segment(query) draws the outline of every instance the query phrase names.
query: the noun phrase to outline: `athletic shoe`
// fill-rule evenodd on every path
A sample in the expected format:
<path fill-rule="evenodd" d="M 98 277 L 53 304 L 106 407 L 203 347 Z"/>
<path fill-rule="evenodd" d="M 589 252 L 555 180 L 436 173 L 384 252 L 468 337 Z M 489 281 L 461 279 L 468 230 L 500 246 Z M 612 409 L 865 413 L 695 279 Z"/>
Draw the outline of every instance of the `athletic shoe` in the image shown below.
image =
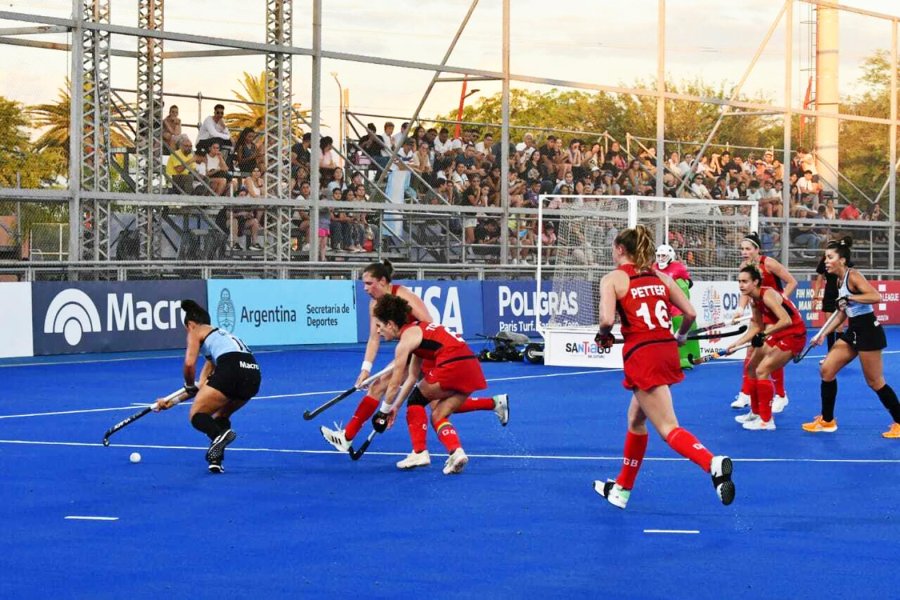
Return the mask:
<path fill-rule="evenodd" d="M 737 395 L 735 399 L 730 406 L 735 409 L 746 408 L 750 406 L 751 402 L 750 395 L 749 395 L 742 392 Z"/>
<path fill-rule="evenodd" d="M 610 479 L 606 481 L 595 480 L 593 484 L 594 491 L 606 499 L 611 504 L 621 509 L 625 509 L 630 497 L 630 491 L 617 484 L 614 480 Z"/>
<path fill-rule="evenodd" d="M 494 404 L 494 411 L 500 421 L 501 425 L 505 427 L 507 425 L 509 418 L 509 401 L 507 393 L 493 396 Z"/>
<path fill-rule="evenodd" d="M 346 438 L 345 430 L 336 425 L 335 424 L 336 429 L 332 430 L 324 426 L 320 426 L 320 431 L 326 441 L 332 445 L 338 452 L 345 453 L 349 452 L 351 447 L 351 441 Z"/>
<path fill-rule="evenodd" d="M 821 415 L 817 415 L 812 422 L 802 424 L 802 428 L 804 431 L 817 433 L 820 432 L 833 433 L 838 429 L 836 419 L 829 421 L 824 420 Z"/>
<path fill-rule="evenodd" d="M 220 462 L 210 462 L 208 466 L 209 473 L 220 474 L 225 472 L 224 468 Z"/>
<path fill-rule="evenodd" d="M 883 433 L 882 432 L 882 437 L 890 439 L 896 439 L 900 438 L 900 424 L 894 422 L 891 426 L 889 430 Z"/>
<path fill-rule="evenodd" d="M 785 407 L 789 404 L 789 400 L 786 394 L 783 396 L 774 395 L 773 399 L 772 408 L 772 412 L 776 414 L 782 413 Z"/>
<path fill-rule="evenodd" d="M 743 422 L 743 428 L 749 430 L 759 430 L 772 431 L 776 429 L 776 426 L 773 419 L 765 421 L 760 418 Z"/>
<path fill-rule="evenodd" d="M 726 456 L 714 456 L 711 462 L 710 471 L 714 487 L 719 498 L 724 505 L 728 505 L 732 503 L 735 497 L 735 487 L 731 477 L 733 470 L 733 464 L 731 459 Z"/>
<path fill-rule="evenodd" d="M 468 462 L 468 458 L 463 449 L 460 447 L 455 450 L 448 458 L 443 468 L 443 474 L 447 475 L 454 474 L 458 474 L 462 472 Z"/>
<path fill-rule="evenodd" d="M 404 459 L 396 463 L 397 468 L 403 470 L 408 470 L 420 467 L 430 466 L 431 462 L 429 452 L 425 450 L 421 452 L 412 452 Z"/>
<path fill-rule="evenodd" d="M 758 415 L 752 412 L 752 410 L 745 414 L 735 417 L 735 421 L 742 424 L 755 420 L 759 419 Z"/>
<path fill-rule="evenodd" d="M 206 460 L 210 463 L 221 463 L 224 457 L 225 448 L 236 439 L 236 434 L 233 430 L 229 429 L 220 434 L 212 441 L 206 454 Z"/>

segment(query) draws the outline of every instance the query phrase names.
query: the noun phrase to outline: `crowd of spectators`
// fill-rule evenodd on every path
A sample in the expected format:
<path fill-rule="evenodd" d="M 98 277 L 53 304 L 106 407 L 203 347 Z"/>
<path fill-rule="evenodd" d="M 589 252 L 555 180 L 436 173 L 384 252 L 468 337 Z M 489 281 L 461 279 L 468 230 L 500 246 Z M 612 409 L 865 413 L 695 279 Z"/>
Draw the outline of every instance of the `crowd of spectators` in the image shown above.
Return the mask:
<path fill-rule="evenodd" d="M 501 144 L 491 134 L 472 129 L 425 128 L 385 122 L 380 133 L 371 122 L 362 137 L 345 149 L 349 160 L 346 173 L 328 135 L 321 138 L 318 165 L 322 199 L 346 202 L 377 201 L 386 198 L 385 181 L 392 172 L 406 172 L 404 195 L 409 202 L 455 205 L 469 209 L 501 206 Z M 739 152 L 728 149 L 699 156 L 673 151 L 663 161 L 663 196 L 717 200 L 738 199 L 758 202 L 760 217 L 842 221 L 886 219 L 877 204 L 863 210 L 851 198 L 839 206 L 816 172 L 814 156 L 801 147 L 788 165 L 781 164 L 773 150 Z M 566 141 L 552 134 L 540 140 L 529 132 L 509 148 L 509 208 L 536 208 L 541 194 L 656 196 L 656 148 L 642 148 L 634 155 L 613 140 L 586 142 L 575 137 Z M 164 122 L 163 139 L 169 157 L 166 169 L 173 193 L 264 198 L 264 150 L 260 133 L 247 126 L 233 142 L 224 121 L 224 107 L 216 104 L 213 114 L 202 121 L 194 150 L 190 138 L 182 132 L 177 107 L 172 107 Z M 318 223 L 310 224 L 308 212 L 296 210 L 294 217 L 297 250 L 307 250 L 311 239 L 318 241 L 320 255 L 372 252 L 377 232 L 365 210 L 321 210 Z M 502 223 L 491 215 L 471 211 L 448 219 L 448 230 L 460 237 L 470 256 L 499 258 Z M 547 246 L 558 241 L 552 227 L 540 232 L 536 220 L 513 213 L 505 225 L 510 238 L 509 259 L 513 262 L 532 262 L 538 237 Z M 291 147 L 292 196 L 298 199 L 310 198 L 311 136 L 307 133 Z M 218 221 L 227 223 L 235 238 L 248 237 L 247 249 L 260 249 L 258 236 L 265 219 L 265 207 L 248 207 Z M 819 248 L 832 233 L 831 226 L 800 222 L 791 228 L 791 244 L 812 250 Z M 779 228 L 770 226 L 760 233 L 772 245 L 779 243 Z M 789 191 L 783 194 L 785 168 L 789 174 Z M 721 213 L 717 205 L 709 209 Z"/>

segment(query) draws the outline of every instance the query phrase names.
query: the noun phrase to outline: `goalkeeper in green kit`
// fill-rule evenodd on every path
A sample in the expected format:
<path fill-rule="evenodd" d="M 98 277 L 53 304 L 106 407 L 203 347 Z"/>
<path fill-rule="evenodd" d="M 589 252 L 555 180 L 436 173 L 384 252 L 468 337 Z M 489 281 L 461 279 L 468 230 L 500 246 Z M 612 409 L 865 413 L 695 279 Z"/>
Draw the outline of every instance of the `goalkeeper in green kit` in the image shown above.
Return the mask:
<path fill-rule="evenodd" d="M 656 251 L 656 270 L 670 276 L 676 283 L 689 299 L 690 295 L 690 289 L 693 284 L 686 266 L 682 263 L 675 260 L 675 251 L 669 244 L 661 244 Z M 698 340 L 689 340 L 683 345 L 679 347 L 681 369 L 691 369 L 693 366 L 688 359 L 688 355 L 700 356 L 700 345 Z M 681 311 L 672 304 L 669 308 L 672 319 L 673 332 L 678 330 L 683 319 Z M 695 322 L 689 331 L 698 329 Z"/>

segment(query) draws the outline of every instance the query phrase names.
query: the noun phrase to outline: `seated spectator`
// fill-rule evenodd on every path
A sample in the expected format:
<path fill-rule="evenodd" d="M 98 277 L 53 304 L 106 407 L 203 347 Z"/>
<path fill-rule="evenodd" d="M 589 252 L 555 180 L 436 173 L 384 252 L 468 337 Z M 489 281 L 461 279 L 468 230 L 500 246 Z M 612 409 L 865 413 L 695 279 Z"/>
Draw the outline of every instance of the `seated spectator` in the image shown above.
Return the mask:
<path fill-rule="evenodd" d="M 864 220 L 871 221 L 884 221 L 888 220 L 888 216 L 883 212 L 879 203 L 873 203 L 868 208 L 865 215 Z"/>
<path fill-rule="evenodd" d="M 258 242 L 258 237 L 261 226 L 261 216 L 256 208 L 245 207 L 233 208 L 224 206 L 218 213 L 215 220 L 216 224 L 221 230 L 229 233 L 233 250 L 242 251 L 243 247 L 239 244 L 239 239 L 247 237 L 247 250 L 262 251 L 262 247 Z M 248 197 L 246 188 L 239 188 L 238 197 Z"/>
<path fill-rule="evenodd" d="M 209 180 L 209 184 L 213 191 L 214 195 L 221 196 L 225 196 L 230 180 L 231 176 L 228 171 L 225 159 L 220 150 L 219 142 L 214 142 L 209 145 L 209 149 L 206 158 L 206 175 Z"/>
<path fill-rule="evenodd" d="M 176 141 L 178 148 L 169 156 L 166 166 L 166 173 L 172 181 L 173 193 L 187 194 L 191 194 L 193 190 L 193 182 L 194 178 L 191 173 L 191 168 L 195 163 L 195 157 L 191 151 L 192 145 L 190 138 L 185 135 L 181 135 Z"/>
<path fill-rule="evenodd" d="M 781 217 L 783 205 L 781 195 L 773 186 L 771 180 L 767 180 L 763 182 L 759 200 L 760 210 L 766 217 Z"/>
<path fill-rule="evenodd" d="M 265 180 L 259 167 L 254 167 L 249 176 L 244 178 L 242 188 L 247 190 L 247 195 L 254 198 L 259 198 L 265 196 Z"/>
<path fill-rule="evenodd" d="M 859 220 L 862 218 L 862 214 L 856 206 L 856 201 L 852 198 L 848 198 L 847 204 L 840 213 L 839 218 L 843 220 Z"/>
<path fill-rule="evenodd" d="M 543 229 L 541 233 L 542 238 L 541 242 L 543 247 L 544 262 L 549 262 L 556 254 L 557 236 L 553 222 L 548 221 L 543 223 Z"/>
<path fill-rule="evenodd" d="M 835 202 L 833 197 L 826 197 L 824 205 L 820 205 L 825 209 L 822 213 L 822 217 L 827 220 L 836 220 L 838 217 L 837 212 L 835 206 Z"/>
<path fill-rule="evenodd" d="M 169 110 L 169 114 L 163 119 L 162 126 L 163 130 L 162 135 L 163 146 L 162 151 L 164 155 L 168 155 L 173 151 L 178 149 L 178 139 L 182 134 L 181 125 L 181 121 L 179 117 L 179 107 L 173 105 Z"/>
<path fill-rule="evenodd" d="M 333 169 L 331 180 L 327 182 L 326 188 L 330 194 L 335 188 L 340 188 L 342 191 L 348 189 L 344 180 L 344 172 L 342 168 L 338 167 Z"/>
<path fill-rule="evenodd" d="M 337 250 L 350 251 L 351 239 L 351 223 L 352 219 L 351 212 L 342 208 L 343 209 L 333 209 L 329 225 L 329 230 L 331 238 L 331 245 L 333 250 Z M 342 189 L 336 187 L 331 190 L 332 194 L 331 200 L 338 201 L 345 201 Z"/>
<path fill-rule="evenodd" d="M 320 139 L 320 144 L 321 154 L 319 162 L 320 176 L 324 182 L 332 179 L 334 170 L 338 167 L 338 160 L 333 151 L 333 139 L 329 136 L 325 136 Z"/>
<path fill-rule="evenodd" d="M 499 258 L 500 227 L 498 222 L 494 219 L 484 219 L 474 228 L 474 253 L 481 256 Z"/>
<path fill-rule="evenodd" d="M 232 144 L 230 133 L 228 128 L 224 120 L 224 106 L 221 104 L 216 104 L 214 108 L 214 114 L 204 120 L 199 130 L 196 147 L 199 149 L 208 150 L 213 143 L 218 143 L 221 148 L 230 149 Z"/>
<path fill-rule="evenodd" d="M 365 134 L 360 139 L 359 144 L 359 148 L 367 154 L 371 159 L 380 156 L 381 152 L 381 144 L 379 143 L 377 131 L 376 127 L 373 123 L 369 123 Z"/>
<path fill-rule="evenodd" d="M 194 163 L 192 166 L 194 177 L 192 183 L 193 188 L 192 195 L 206 196 L 210 194 L 210 185 L 206 169 L 207 165 L 206 161 L 207 157 L 206 151 L 198 148 L 194 154 Z"/>
<path fill-rule="evenodd" d="M 702 176 L 697 176 L 695 176 L 691 184 L 691 193 L 695 198 L 706 199 L 713 199 L 708 189 L 704 183 Z"/>
<path fill-rule="evenodd" d="M 235 168 L 243 174 L 249 174 L 256 168 L 261 167 L 260 162 L 260 153 L 257 144 L 257 133 L 250 127 L 245 127 L 241 132 L 235 146 L 235 151 L 232 157 L 232 167 Z"/>
<path fill-rule="evenodd" d="M 311 154 L 310 148 L 311 144 L 311 133 L 308 132 L 303 134 L 301 141 L 292 145 L 291 150 L 291 162 L 292 176 L 296 177 L 298 170 L 305 170 L 308 176 Z"/>

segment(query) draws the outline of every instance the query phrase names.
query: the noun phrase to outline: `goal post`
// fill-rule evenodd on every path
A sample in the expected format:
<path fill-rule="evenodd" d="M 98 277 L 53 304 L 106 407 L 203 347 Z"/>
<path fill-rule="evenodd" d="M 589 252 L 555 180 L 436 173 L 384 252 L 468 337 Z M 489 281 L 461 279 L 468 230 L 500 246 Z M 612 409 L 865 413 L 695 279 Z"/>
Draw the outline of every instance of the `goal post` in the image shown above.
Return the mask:
<path fill-rule="evenodd" d="M 593 341 L 599 322 L 599 282 L 603 275 L 613 269 L 612 246 L 618 231 L 640 224 L 647 226 L 653 234 L 656 245 L 667 243 L 675 249 L 677 259 L 685 263 L 695 281 L 720 282 L 732 280 L 740 261 L 740 242 L 749 231 L 758 231 L 758 204 L 751 201 L 726 201 L 625 196 L 579 196 L 543 195 L 539 198 L 536 285 L 536 296 L 543 310 L 535 310 L 536 328 L 545 341 L 544 364 L 564 366 L 622 367 L 621 345 L 608 349 L 598 348 Z M 722 293 L 712 291 L 718 301 L 722 301 Z M 701 300 L 692 297 L 695 306 Z"/>

